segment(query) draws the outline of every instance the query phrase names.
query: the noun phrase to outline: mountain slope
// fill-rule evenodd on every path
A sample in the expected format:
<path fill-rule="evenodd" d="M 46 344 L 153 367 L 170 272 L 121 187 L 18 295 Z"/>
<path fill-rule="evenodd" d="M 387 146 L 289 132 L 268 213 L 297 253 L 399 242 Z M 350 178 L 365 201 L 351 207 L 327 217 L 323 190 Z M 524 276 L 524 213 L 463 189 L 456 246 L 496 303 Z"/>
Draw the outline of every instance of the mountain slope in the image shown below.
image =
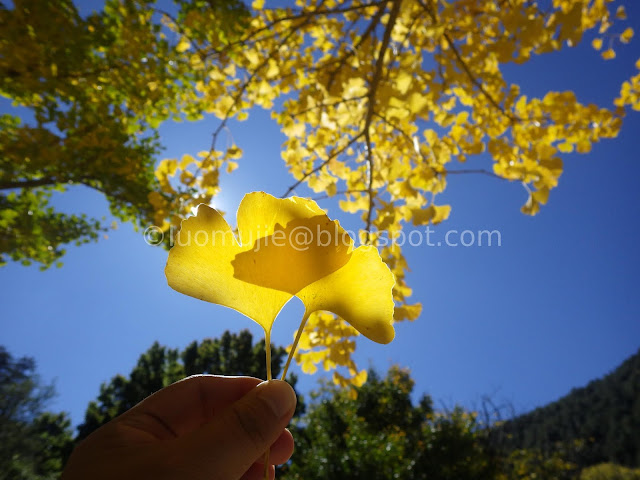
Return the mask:
<path fill-rule="evenodd" d="M 506 444 L 508 448 L 537 448 L 547 452 L 553 450 L 558 442 L 570 442 L 581 439 L 586 442 L 577 460 L 582 467 L 602 462 L 611 462 L 632 467 L 640 467 L 640 349 L 636 354 L 626 360 L 615 370 L 601 379 L 591 381 L 586 387 L 573 389 L 569 394 L 559 400 L 525 414 L 505 423 L 501 428 L 502 432 L 507 434 Z"/>

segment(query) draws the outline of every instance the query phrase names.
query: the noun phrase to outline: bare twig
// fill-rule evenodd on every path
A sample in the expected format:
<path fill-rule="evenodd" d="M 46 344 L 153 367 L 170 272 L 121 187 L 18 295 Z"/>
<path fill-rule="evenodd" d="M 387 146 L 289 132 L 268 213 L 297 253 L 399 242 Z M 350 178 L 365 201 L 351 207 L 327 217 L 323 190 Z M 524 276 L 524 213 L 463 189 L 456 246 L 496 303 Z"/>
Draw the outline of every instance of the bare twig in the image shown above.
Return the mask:
<path fill-rule="evenodd" d="M 319 108 L 332 107 L 345 103 L 361 100 L 367 96 L 365 95 L 359 95 L 359 96 L 347 98 L 343 98 L 337 101 L 328 103 L 322 103 L 291 114 L 291 117 L 296 117 L 304 114 Z"/>
<path fill-rule="evenodd" d="M 459 170 L 446 170 L 443 172 L 445 175 L 464 174 L 480 174 L 488 176 L 502 180 L 506 179 L 488 170 L 484 169 L 461 169 Z"/>
<path fill-rule="evenodd" d="M 356 135 L 344 146 L 333 153 L 326 159 L 317 166 L 308 172 L 305 173 L 298 181 L 288 188 L 288 190 L 282 196 L 282 198 L 286 197 L 310 176 L 318 172 L 332 160 L 338 156 L 346 150 L 361 137 L 363 136 L 364 132 L 361 132 Z"/>

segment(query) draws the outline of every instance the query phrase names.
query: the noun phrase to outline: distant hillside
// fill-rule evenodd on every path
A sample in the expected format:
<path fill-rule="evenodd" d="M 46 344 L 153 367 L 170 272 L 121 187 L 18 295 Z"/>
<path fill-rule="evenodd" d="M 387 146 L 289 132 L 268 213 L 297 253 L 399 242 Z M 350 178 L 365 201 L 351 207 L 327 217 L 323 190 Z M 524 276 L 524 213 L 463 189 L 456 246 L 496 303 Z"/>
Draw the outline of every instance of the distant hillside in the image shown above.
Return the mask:
<path fill-rule="evenodd" d="M 629 358 L 614 371 L 601 379 L 590 382 L 586 387 L 573 389 L 569 394 L 557 401 L 507 422 L 501 429 L 507 436 L 501 435 L 509 449 L 522 448 L 537 448 L 547 452 L 553 450 L 558 442 L 570 442 L 577 439 L 586 440 L 585 446 L 576 460 L 582 467 L 602 462 L 611 462 L 632 467 L 640 467 L 640 349 L 636 354 Z"/>

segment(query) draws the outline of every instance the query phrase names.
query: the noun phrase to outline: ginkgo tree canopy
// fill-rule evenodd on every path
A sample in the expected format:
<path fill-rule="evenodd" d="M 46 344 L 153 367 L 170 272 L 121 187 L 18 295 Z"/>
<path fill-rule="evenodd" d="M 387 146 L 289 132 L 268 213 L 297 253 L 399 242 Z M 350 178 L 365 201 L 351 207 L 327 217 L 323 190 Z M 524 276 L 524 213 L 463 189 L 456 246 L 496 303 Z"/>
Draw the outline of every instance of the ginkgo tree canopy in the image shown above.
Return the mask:
<path fill-rule="evenodd" d="M 611 0 L 455 0 L 299 0 L 284 8 L 259 0 L 249 7 L 237 2 L 178 1 L 169 8 L 163 2 L 107 0 L 104 12 L 82 19 L 71 2 L 22 0 L 0 10 L 1 93 L 35 112 L 35 125 L 18 124 L 15 117 L 2 116 L 0 224 L 3 229 L 0 252 L 14 259 L 33 259 L 47 265 L 60 256 L 65 242 L 90 238 L 102 227 L 88 219 L 61 217 L 46 206 L 51 190 L 79 182 L 105 192 L 120 219 L 154 223 L 166 231 L 180 222 L 199 203 L 209 203 L 218 192 L 220 176 L 237 168 L 243 146 L 222 142 L 230 119 L 247 120 L 253 107 L 267 108 L 287 138 L 280 155 L 292 177 L 285 197 L 303 185 L 323 195 L 339 198 L 343 211 L 360 215 L 369 245 L 380 246 L 380 254 L 395 276 L 395 321 L 414 320 L 420 313 L 420 305 L 407 303 L 412 291 L 404 279 L 408 265 L 398 244 L 381 245 L 381 237 L 398 235 L 403 228 L 446 221 L 451 207 L 439 200 L 450 175 L 481 173 L 521 184 L 527 193 L 523 213 L 535 214 L 548 200 L 563 171 L 563 155 L 569 152 L 588 153 L 595 142 L 617 136 L 627 111 L 640 109 L 640 73 L 624 82 L 609 105 L 584 104 L 572 91 L 550 91 L 538 97 L 528 96 L 504 75 L 504 67 L 589 42 L 605 67 L 618 50 L 633 41 L 633 30 L 627 25 L 624 2 Z M 351 360 L 353 330 L 323 313 L 309 317 L 309 335 L 299 345 L 310 349 L 297 356 L 302 365 L 347 366 L 353 375 L 357 370 Z M 156 162 L 158 145 L 155 130 L 161 122 L 171 119 L 195 120 L 210 116 L 219 118 L 209 151 L 193 152 Z M 29 210 L 49 227 L 32 235 L 15 235 L 31 229 Z M 489 170 L 475 166 L 476 157 L 489 154 L 492 163 Z"/>

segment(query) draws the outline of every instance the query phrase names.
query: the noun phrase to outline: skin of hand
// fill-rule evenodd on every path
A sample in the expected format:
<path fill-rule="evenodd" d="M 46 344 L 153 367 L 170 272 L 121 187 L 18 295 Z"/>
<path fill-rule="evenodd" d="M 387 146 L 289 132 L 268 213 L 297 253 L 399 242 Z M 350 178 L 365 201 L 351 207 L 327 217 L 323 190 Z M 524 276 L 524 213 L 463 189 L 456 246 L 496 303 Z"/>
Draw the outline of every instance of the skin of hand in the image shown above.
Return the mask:
<path fill-rule="evenodd" d="M 74 450 L 62 475 L 62 480 L 144 480 L 258 480 L 264 478 L 263 457 L 269 448 L 270 478 L 275 478 L 274 464 L 286 463 L 293 451 L 293 439 L 286 427 L 295 411 L 296 397 L 291 385 L 279 380 L 266 382 L 250 377 L 228 377 L 209 375 L 200 375 L 186 378 L 155 393 L 128 411 L 95 431 Z"/>

